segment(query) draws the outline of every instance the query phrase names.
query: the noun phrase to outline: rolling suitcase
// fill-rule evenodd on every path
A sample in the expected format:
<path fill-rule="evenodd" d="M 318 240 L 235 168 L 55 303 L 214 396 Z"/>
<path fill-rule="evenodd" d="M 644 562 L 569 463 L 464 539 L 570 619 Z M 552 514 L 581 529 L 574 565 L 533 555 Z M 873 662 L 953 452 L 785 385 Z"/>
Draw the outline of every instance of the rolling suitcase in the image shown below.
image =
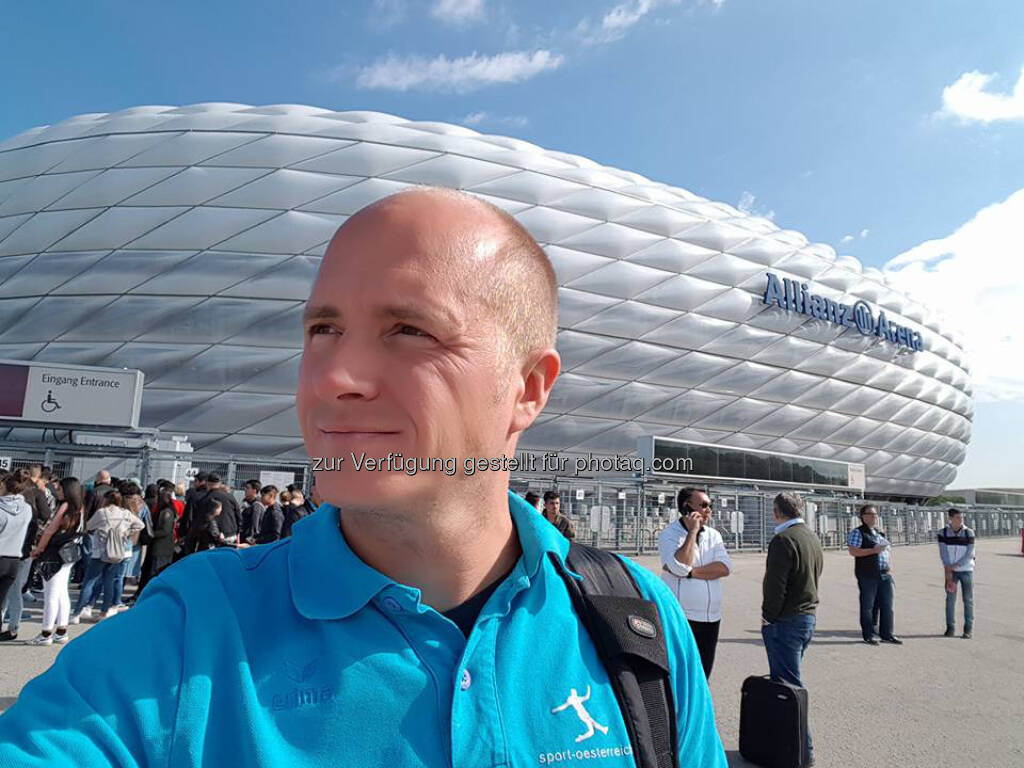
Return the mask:
<path fill-rule="evenodd" d="M 797 687 L 784 682 L 771 681 L 768 677 L 754 676 L 746 679 L 742 685 L 739 746 L 741 754 L 747 761 L 766 768 L 806 768 L 808 760 L 807 751 L 807 727 L 808 698 L 806 689 Z"/>

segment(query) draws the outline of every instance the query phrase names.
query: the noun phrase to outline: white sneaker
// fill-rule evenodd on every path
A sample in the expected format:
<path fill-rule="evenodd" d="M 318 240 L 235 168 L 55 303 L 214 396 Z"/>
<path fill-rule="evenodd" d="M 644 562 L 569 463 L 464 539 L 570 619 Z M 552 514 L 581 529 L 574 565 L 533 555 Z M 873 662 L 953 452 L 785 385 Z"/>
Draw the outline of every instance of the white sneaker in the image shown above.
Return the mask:
<path fill-rule="evenodd" d="M 70 638 L 67 633 L 61 634 L 56 632 L 52 637 L 52 639 L 54 644 L 62 645 L 67 643 Z"/>
<path fill-rule="evenodd" d="M 31 640 L 26 641 L 26 645 L 44 646 L 42 645 L 48 646 L 53 644 L 53 635 L 44 636 L 41 632 L 39 635 Z"/>
<path fill-rule="evenodd" d="M 112 607 L 102 614 L 101 619 L 108 619 L 112 617 L 117 615 L 119 611 L 116 607 Z"/>
<path fill-rule="evenodd" d="M 91 608 L 84 608 L 79 612 L 73 613 L 69 618 L 69 624 L 76 625 L 80 624 L 82 619 L 92 619 L 92 612 Z"/>

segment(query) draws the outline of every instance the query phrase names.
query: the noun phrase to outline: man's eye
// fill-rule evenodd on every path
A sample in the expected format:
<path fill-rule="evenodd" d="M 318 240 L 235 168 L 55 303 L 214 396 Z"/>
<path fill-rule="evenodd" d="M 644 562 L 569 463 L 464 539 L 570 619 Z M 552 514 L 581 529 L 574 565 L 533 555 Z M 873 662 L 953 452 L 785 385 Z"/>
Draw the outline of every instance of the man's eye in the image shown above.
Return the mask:
<path fill-rule="evenodd" d="M 411 325 L 400 325 L 397 329 L 397 333 L 404 335 L 420 336 L 426 338 L 432 338 L 429 334 Z"/>
<path fill-rule="evenodd" d="M 332 334 L 336 332 L 334 328 L 326 324 L 317 324 L 309 327 L 308 332 L 310 336 L 319 335 Z"/>

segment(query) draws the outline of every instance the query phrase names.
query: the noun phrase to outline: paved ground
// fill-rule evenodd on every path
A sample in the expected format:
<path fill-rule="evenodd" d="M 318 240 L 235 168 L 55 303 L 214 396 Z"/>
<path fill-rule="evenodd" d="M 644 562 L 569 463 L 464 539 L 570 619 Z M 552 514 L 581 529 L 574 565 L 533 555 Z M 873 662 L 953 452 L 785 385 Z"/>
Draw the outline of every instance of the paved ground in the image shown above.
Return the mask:
<path fill-rule="evenodd" d="M 904 646 L 868 646 L 860 642 L 856 587 L 851 556 L 844 552 L 826 553 L 816 634 L 804 662 L 804 682 L 808 686 L 816 765 L 840 768 L 931 768 L 940 766 L 986 768 L 1024 765 L 1024 562 L 1019 539 L 979 540 L 975 590 L 975 639 L 945 639 L 943 575 L 936 546 L 899 547 L 894 550 L 893 571 L 896 584 L 896 633 L 906 641 Z M 719 730 L 733 766 L 749 766 L 738 754 L 738 716 L 741 684 L 745 677 L 769 672 L 760 634 L 759 612 L 764 555 L 746 554 L 734 557 L 734 571 L 725 584 L 725 613 L 711 685 Z M 659 567 L 656 558 L 639 558 L 649 568 Z"/>
<path fill-rule="evenodd" d="M 976 580 L 976 623 L 974 640 L 944 639 L 942 572 L 935 547 L 908 547 L 895 549 L 893 567 L 897 585 L 896 626 L 906 645 L 870 647 L 859 642 L 853 562 L 844 552 L 827 553 L 817 634 L 805 661 L 804 675 L 809 691 L 817 764 L 823 768 L 911 768 L 1024 766 L 1024 561 L 1017 538 L 979 541 Z M 712 684 L 719 726 L 732 766 L 746 766 L 737 751 L 739 690 L 746 675 L 767 674 L 767 663 L 760 637 L 759 612 L 763 554 L 736 555 L 734 572 L 726 582 L 726 611 Z M 60 648 L 0 644 L 0 710 L 11 705 L 24 683 L 48 667 Z M 29 606 L 30 617 L 22 623 L 21 638 L 31 638 L 39 630 L 39 604 Z M 659 565 L 654 558 L 639 558 L 643 564 L 657 571 Z M 88 630 L 89 624 L 71 628 L 74 636 Z"/>

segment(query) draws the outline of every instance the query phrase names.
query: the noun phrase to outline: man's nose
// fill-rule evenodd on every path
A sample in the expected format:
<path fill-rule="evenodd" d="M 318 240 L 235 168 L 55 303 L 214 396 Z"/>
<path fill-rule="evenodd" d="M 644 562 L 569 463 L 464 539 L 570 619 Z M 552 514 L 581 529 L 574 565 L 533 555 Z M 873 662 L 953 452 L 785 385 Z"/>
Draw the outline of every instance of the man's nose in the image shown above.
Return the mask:
<path fill-rule="evenodd" d="M 353 334 L 345 334 L 332 345 L 332 349 L 319 360 L 313 372 L 314 378 L 313 386 L 318 399 L 323 400 L 348 399 L 354 398 L 373 399 L 379 394 L 380 379 L 382 371 L 382 360 L 374 344 L 368 340 L 362 340 Z"/>

